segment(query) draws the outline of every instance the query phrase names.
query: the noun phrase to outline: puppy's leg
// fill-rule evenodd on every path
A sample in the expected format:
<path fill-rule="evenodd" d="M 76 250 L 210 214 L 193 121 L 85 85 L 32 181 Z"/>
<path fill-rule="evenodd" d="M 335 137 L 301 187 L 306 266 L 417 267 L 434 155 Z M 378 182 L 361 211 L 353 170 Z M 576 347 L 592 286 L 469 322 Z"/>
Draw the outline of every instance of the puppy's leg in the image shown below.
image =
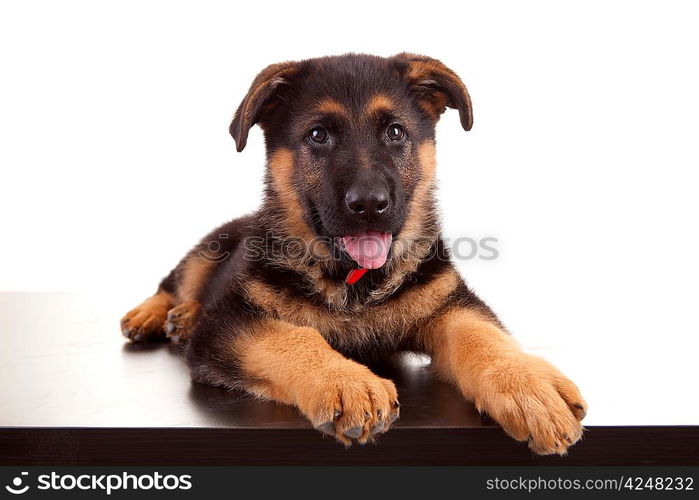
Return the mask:
<path fill-rule="evenodd" d="M 174 342 L 186 342 L 189 338 L 198 318 L 201 306 L 201 300 L 202 291 L 219 262 L 203 252 L 203 244 L 200 244 L 186 256 L 174 271 L 176 283 L 176 291 L 177 303 L 168 311 L 165 326 L 166 336 Z"/>
<path fill-rule="evenodd" d="M 228 343 L 227 348 L 217 350 L 219 357 L 227 356 L 228 369 L 220 367 L 212 368 L 194 367 L 195 379 L 243 388 L 256 396 L 296 406 L 317 430 L 333 436 L 347 446 L 354 439 L 363 444 L 375 434 L 385 432 L 398 416 L 397 392 L 393 383 L 374 374 L 365 366 L 344 357 L 332 348 L 317 330 L 271 319 L 262 319 L 249 324 Z M 199 339 L 197 331 L 190 349 L 196 350 Z M 200 359 L 204 366 L 212 362 L 205 356 Z M 207 375 L 196 377 L 197 372 Z"/>
<path fill-rule="evenodd" d="M 165 326 L 165 330 L 166 336 L 175 343 L 186 342 L 189 338 L 198 318 L 201 305 L 198 300 L 194 299 L 182 302 L 168 311 Z"/>
<path fill-rule="evenodd" d="M 164 326 L 168 312 L 174 304 L 174 296 L 160 287 L 157 293 L 147 299 L 138 306 L 127 313 L 121 320 L 121 326 L 123 335 L 133 342 L 142 342 L 150 340 L 162 339 L 165 335 Z"/>
<path fill-rule="evenodd" d="M 161 283 L 157 293 L 126 314 L 121 321 L 122 333 L 133 342 L 141 342 L 160 339 L 166 336 L 175 342 L 187 340 L 195 324 L 199 314 L 201 293 L 219 262 L 202 253 L 203 243 L 200 243 L 185 256 L 176 267 Z"/>
<path fill-rule="evenodd" d="M 528 440 L 531 449 L 540 454 L 565 454 L 568 447 L 580 439 L 582 432 L 580 421 L 585 416 L 586 404 L 576 386 L 552 365 L 540 358 L 524 353 L 513 339 L 489 315 L 477 310 L 461 307 L 450 310 L 437 319 L 428 342 L 436 369 L 445 377 L 458 385 L 466 397 L 474 401 L 479 411 L 485 411 L 498 422 L 509 435 L 520 441 Z"/>
<path fill-rule="evenodd" d="M 185 342 L 189 340 L 198 320 L 202 306 L 207 302 L 212 288 L 217 288 L 211 285 L 212 281 L 216 281 L 216 276 L 222 272 L 228 259 L 233 255 L 253 220 L 253 216 L 247 216 L 229 222 L 217 228 L 205 237 L 185 256 L 172 273 L 176 298 L 176 303 L 168 313 L 165 328 L 166 334 L 173 342 Z"/>
<path fill-rule="evenodd" d="M 252 219 L 249 216 L 234 220 L 219 227 L 206 236 L 187 254 L 161 283 L 158 293 L 128 313 L 122 320 L 122 330 L 125 336 L 135 342 L 161 338 L 166 335 L 176 342 L 188 339 L 198 319 L 200 310 L 210 283 L 223 264 L 235 251 Z M 163 304 L 168 307 L 163 314 L 162 308 Z"/>
<path fill-rule="evenodd" d="M 186 341 L 191 333 L 200 312 L 200 295 L 218 262 L 201 254 L 198 246 L 187 254 L 169 276 L 161 282 L 158 292 L 125 315 L 121 322 L 123 334 L 133 342 L 161 339 L 166 336 L 175 342 Z"/>

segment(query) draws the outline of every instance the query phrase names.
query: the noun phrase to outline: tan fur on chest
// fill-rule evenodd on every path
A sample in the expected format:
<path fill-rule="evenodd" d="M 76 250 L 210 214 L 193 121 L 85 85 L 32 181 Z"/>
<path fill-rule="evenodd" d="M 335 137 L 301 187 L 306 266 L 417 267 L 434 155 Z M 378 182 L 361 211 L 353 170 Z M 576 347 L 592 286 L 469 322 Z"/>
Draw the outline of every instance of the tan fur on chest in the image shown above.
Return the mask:
<path fill-rule="evenodd" d="M 349 347 L 363 345 L 379 339 L 388 339 L 397 343 L 414 328 L 419 327 L 431 318 L 442 306 L 457 286 L 460 279 L 454 269 L 448 269 L 428 283 L 410 288 L 394 299 L 389 297 L 385 302 L 364 305 L 357 304 L 336 308 L 316 304 L 287 290 L 281 290 L 258 280 L 251 281 L 247 288 L 247 296 L 250 301 L 275 318 L 297 325 L 315 328 L 327 339 L 337 345 Z"/>

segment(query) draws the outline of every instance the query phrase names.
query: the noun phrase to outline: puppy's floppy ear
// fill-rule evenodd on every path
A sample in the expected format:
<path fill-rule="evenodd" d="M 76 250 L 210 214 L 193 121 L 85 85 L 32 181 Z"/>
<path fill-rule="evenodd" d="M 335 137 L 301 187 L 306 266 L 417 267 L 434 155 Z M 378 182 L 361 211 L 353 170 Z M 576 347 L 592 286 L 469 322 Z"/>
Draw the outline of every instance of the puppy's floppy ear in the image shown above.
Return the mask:
<path fill-rule="evenodd" d="M 473 124 L 472 105 L 468 91 L 458 75 L 438 60 L 429 57 L 407 53 L 402 53 L 393 57 L 398 62 L 400 71 L 408 81 L 421 107 L 437 120 L 446 107 L 458 109 L 462 126 L 467 131 L 471 129 Z"/>
<path fill-rule="evenodd" d="M 281 89 L 289 84 L 289 80 L 298 70 L 298 62 L 284 62 L 271 65 L 262 70 L 254 80 L 247 94 L 238 108 L 231 124 L 229 130 L 235 141 L 237 152 L 242 151 L 246 144 L 249 131 L 252 126 L 259 122 L 279 104 L 277 98 Z"/>

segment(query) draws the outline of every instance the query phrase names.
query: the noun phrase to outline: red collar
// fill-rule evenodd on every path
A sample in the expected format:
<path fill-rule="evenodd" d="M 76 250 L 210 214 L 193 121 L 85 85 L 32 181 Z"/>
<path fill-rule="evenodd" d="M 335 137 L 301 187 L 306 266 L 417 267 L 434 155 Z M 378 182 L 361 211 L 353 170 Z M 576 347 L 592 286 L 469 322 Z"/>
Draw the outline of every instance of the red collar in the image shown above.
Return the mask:
<path fill-rule="evenodd" d="M 357 268 L 359 269 L 354 269 L 349 272 L 345 280 L 346 283 L 351 285 L 357 282 L 368 270 L 369 269 L 361 268 Z"/>

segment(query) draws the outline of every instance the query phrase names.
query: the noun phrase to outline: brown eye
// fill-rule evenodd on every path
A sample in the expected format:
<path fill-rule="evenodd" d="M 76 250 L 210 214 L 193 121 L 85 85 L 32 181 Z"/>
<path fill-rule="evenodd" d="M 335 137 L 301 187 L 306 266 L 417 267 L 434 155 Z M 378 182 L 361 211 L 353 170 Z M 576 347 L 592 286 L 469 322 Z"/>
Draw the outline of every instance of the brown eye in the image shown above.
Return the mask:
<path fill-rule="evenodd" d="M 313 143 L 320 144 L 327 142 L 328 138 L 328 133 L 325 128 L 318 126 L 320 127 L 314 127 L 309 133 L 309 138 Z"/>
<path fill-rule="evenodd" d="M 386 133 L 388 137 L 391 141 L 398 141 L 404 138 L 405 134 L 404 130 L 400 125 L 396 124 L 391 124 L 387 129 Z"/>

